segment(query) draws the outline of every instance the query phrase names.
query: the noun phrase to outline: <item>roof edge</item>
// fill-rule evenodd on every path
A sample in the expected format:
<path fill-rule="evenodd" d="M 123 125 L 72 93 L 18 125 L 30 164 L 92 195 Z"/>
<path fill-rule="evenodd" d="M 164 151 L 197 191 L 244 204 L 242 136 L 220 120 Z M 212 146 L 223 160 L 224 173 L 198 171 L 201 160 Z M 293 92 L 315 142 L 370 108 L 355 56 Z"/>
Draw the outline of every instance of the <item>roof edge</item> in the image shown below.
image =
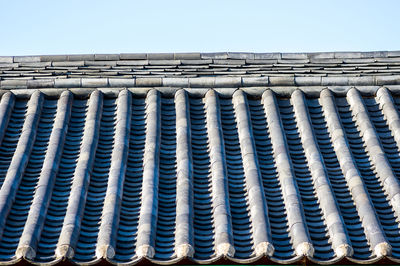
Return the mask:
<path fill-rule="evenodd" d="M 0 62 L 8 63 L 31 62 L 67 61 L 80 61 L 84 60 L 97 61 L 134 60 L 181 60 L 190 59 L 194 60 L 205 59 L 278 59 L 299 60 L 310 59 L 308 60 L 329 59 L 344 59 L 353 58 L 357 59 L 362 58 L 381 58 L 400 57 L 400 50 L 395 51 L 381 51 L 359 52 L 355 51 L 327 52 L 292 53 L 282 53 L 278 52 L 274 53 L 262 53 L 240 52 L 226 52 L 204 53 L 195 52 L 183 53 L 131 53 L 109 54 L 76 54 L 54 55 L 38 55 L 16 56 L 0 56 Z"/>
<path fill-rule="evenodd" d="M 330 90 L 335 96 L 346 96 L 349 91 L 354 88 L 358 90 L 362 96 L 371 97 L 377 95 L 377 93 L 382 87 L 388 90 L 394 95 L 400 95 L 400 85 L 393 85 L 389 86 L 332 86 L 322 87 L 318 86 L 308 87 L 257 87 L 225 88 L 200 88 L 148 87 L 134 87 L 106 88 L 102 87 L 94 88 L 48 88 L 26 89 L 0 89 L 0 97 L 6 93 L 10 92 L 18 97 L 29 98 L 34 92 L 39 91 L 49 97 L 59 97 L 63 92 L 68 91 L 78 97 L 86 98 L 94 91 L 99 91 L 105 95 L 111 97 L 117 97 L 120 92 L 124 90 L 127 90 L 139 97 L 145 97 L 150 90 L 158 90 L 163 96 L 170 97 L 174 97 L 179 90 L 184 90 L 190 95 L 194 97 L 204 97 L 209 90 L 213 90 L 222 97 L 228 98 L 232 96 L 237 90 L 241 90 L 248 95 L 255 97 L 261 97 L 266 90 L 270 90 L 280 97 L 291 97 L 291 94 L 298 90 L 299 90 L 309 97 L 319 97 L 324 90 Z"/>
<path fill-rule="evenodd" d="M 400 75 L 376 75 L 378 76 L 342 77 L 319 77 L 275 76 L 253 77 L 191 77 L 187 78 L 181 77 L 177 78 L 163 77 L 139 77 L 128 79 L 104 78 L 77 78 L 55 79 L 42 79 L 34 80 L 18 79 L 0 80 L 0 89 L 23 89 L 46 88 L 68 88 L 75 87 L 86 88 L 107 87 L 111 88 L 118 87 L 166 87 L 189 88 L 205 88 L 260 87 L 275 87 L 296 86 L 300 87 L 315 86 L 371 86 L 400 85 Z"/>

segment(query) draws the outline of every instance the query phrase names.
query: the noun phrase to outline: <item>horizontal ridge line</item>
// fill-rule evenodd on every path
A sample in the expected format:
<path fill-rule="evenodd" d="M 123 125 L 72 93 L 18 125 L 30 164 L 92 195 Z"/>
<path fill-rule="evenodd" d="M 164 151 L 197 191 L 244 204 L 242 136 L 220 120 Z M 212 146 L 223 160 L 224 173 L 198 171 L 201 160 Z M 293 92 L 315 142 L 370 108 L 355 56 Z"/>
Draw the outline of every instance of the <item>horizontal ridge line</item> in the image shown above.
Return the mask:
<path fill-rule="evenodd" d="M 188 88 L 221 88 L 244 87 L 280 87 L 295 86 L 299 87 L 308 86 L 372 86 L 395 85 L 400 85 L 400 75 L 383 75 L 354 77 L 350 76 L 331 76 L 319 77 L 321 76 L 305 77 L 289 75 L 287 76 L 269 76 L 255 77 L 237 76 L 226 76 L 218 77 L 214 76 L 206 77 L 145 77 L 123 78 L 61 78 L 39 79 L 14 79 L 0 80 L 0 89 L 23 89 L 46 88 L 95 88 L 102 87 L 106 88 L 125 87 L 165 87 Z"/>
<path fill-rule="evenodd" d="M 158 60 L 203 59 L 289 59 L 293 60 L 310 59 L 323 59 L 374 58 L 383 58 L 400 57 L 400 51 L 368 51 L 364 52 L 354 51 L 338 51 L 336 52 L 317 52 L 299 53 L 271 52 L 267 53 L 239 52 L 220 52 L 204 53 L 196 52 L 160 53 L 127 53 L 105 54 L 81 54 L 47 55 L 34 55 L 12 56 L 0 56 L 2 61 L 10 63 L 26 62 L 77 61 L 85 60 L 102 61 L 125 60 Z"/>

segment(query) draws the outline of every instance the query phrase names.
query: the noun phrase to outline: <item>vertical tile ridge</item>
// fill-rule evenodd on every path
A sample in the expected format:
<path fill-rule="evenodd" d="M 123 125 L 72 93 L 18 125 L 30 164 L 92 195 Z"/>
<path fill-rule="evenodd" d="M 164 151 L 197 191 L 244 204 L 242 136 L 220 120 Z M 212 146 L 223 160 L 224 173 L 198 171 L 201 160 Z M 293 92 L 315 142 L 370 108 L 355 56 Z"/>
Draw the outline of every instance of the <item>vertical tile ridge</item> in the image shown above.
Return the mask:
<path fill-rule="evenodd" d="M 290 234 L 295 251 L 298 256 L 305 256 L 312 257 L 314 253 L 314 249 L 308 232 L 300 196 L 297 186 L 289 153 L 288 146 L 274 93 L 270 90 L 268 90 L 263 93 L 263 103 L 268 125 L 268 130 L 270 135 L 273 151 L 273 155 L 277 169 L 279 181 L 281 186 L 285 208 L 287 211 L 287 216 Z"/>
<path fill-rule="evenodd" d="M 325 168 L 321 153 L 317 145 L 311 122 L 306 105 L 303 92 L 297 89 L 292 95 L 291 99 L 293 104 L 297 125 L 307 160 L 308 166 L 310 170 L 318 200 L 324 216 L 325 222 L 327 226 L 330 238 L 332 242 L 332 247 L 337 257 L 352 256 L 353 250 L 345 228 L 345 225 L 336 202 L 332 188 L 328 177 Z"/>
<path fill-rule="evenodd" d="M 369 117 L 367 108 L 366 108 L 359 92 L 355 89 L 351 89 L 347 95 L 352 111 L 356 118 L 356 123 L 359 129 L 372 163 L 375 167 L 379 180 L 382 184 L 390 204 L 392 207 L 397 217 L 400 218 L 400 185 L 398 180 L 392 169 L 378 136 L 376 130 Z"/>
<path fill-rule="evenodd" d="M 252 232 L 256 255 L 263 255 L 272 256 L 274 251 L 272 243 L 271 231 L 269 221 L 264 190 L 256 152 L 253 133 L 252 131 L 250 113 L 246 96 L 242 90 L 237 90 L 233 95 L 233 101 L 238 129 L 239 140 L 244 169 L 246 188 L 248 195 L 250 215 L 252 226 Z"/>
<path fill-rule="evenodd" d="M 1 97 L 0 106 L 0 144 L 1 144 L 4 137 L 5 132 L 9 122 L 12 110 L 13 110 L 15 101 L 15 97 L 13 93 L 9 92 L 7 92 Z"/>
<path fill-rule="evenodd" d="M 194 253 L 193 212 L 193 163 L 191 145 L 190 112 L 188 96 L 185 90 L 179 90 L 175 95 L 176 124 L 177 146 L 176 150 L 177 164 L 177 182 L 176 187 L 177 191 L 176 198 L 176 211 L 175 252 L 178 257 L 192 257 Z"/>
<path fill-rule="evenodd" d="M 386 88 L 380 88 L 377 93 L 377 97 L 383 113 L 387 121 L 388 125 L 397 144 L 397 147 L 400 148 L 400 117 L 398 112 L 394 104 L 394 102 L 390 93 Z M 393 176 L 389 174 L 387 179 L 384 181 L 384 185 L 387 185 L 388 190 L 389 188 L 388 194 L 391 199 L 391 204 L 395 211 L 398 218 L 400 218 L 400 194 L 398 190 L 398 178 L 393 179 Z M 396 183 L 390 183 L 396 181 Z"/>
<path fill-rule="evenodd" d="M 111 156 L 111 163 L 105 199 L 103 208 L 96 249 L 96 257 L 101 258 L 112 259 L 115 255 L 116 236 L 119 222 L 120 209 L 123 193 L 123 186 L 125 178 L 126 167 L 127 163 L 129 146 L 129 140 L 131 117 L 131 96 L 130 92 L 126 90 L 122 90 L 118 95 L 117 104 L 117 119 L 115 129 L 115 134 L 113 148 Z"/>
<path fill-rule="evenodd" d="M 387 88 L 381 87 L 377 92 L 377 98 L 383 113 L 387 121 L 389 128 L 392 132 L 392 136 L 393 136 L 396 142 L 398 147 L 400 148 L 400 117 L 392 97 L 390 93 Z"/>
<path fill-rule="evenodd" d="M 153 258 L 155 254 L 155 239 L 158 211 L 158 197 L 159 175 L 160 154 L 161 136 L 161 97 L 159 92 L 154 89 L 148 92 L 146 100 L 146 133 L 145 148 L 143 162 L 143 176 L 142 191 L 141 206 L 138 227 L 136 247 L 136 255 L 139 257 Z"/>
<path fill-rule="evenodd" d="M 56 254 L 57 257 L 62 257 L 73 258 L 75 246 L 79 237 L 79 233 L 90 180 L 94 159 L 99 137 L 100 122 L 102 113 L 103 97 L 101 92 L 96 90 L 91 93 L 89 103 L 84 129 L 83 137 L 80 149 L 80 153 L 74 173 L 67 209 L 63 225 L 57 245 Z"/>
<path fill-rule="evenodd" d="M 6 174 L 4 182 L 0 190 L 0 235 L 2 234 L 6 221 L 8 215 L 14 201 L 27 164 L 36 138 L 36 133 L 41 113 L 44 100 L 43 94 L 36 90 L 31 96 L 29 101 L 24 123 L 21 134 L 18 141 L 16 150 L 12 158 L 10 165 Z"/>
<path fill-rule="evenodd" d="M 232 222 L 229 201 L 228 179 L 227 172 L 226 161 L 222 131 L 220 108 L 218 96 L 214 90 L 209 90 L 205 97 L 206 119 L 206 124 L 209 142 L 209 146 L 212 181 L 212 201 L 215 238 L 214 242 L 216 255 L 233 257 L 235 252 L 233 241 Z"/>
<path fill-rule="evenodd" d="M 321 103 L 334 149 L 346 181 L 353 199 L 367 239 L 373 251 L 376 256 L 382 256 L 390 254 L 391 250 L 391 247 L 385 237 L 385 235 L 380 224 L 374 208 L 359 172 L 355 164 L 355 161 L 351 153 L 345 133 L 340 121 L 338 112 L 335 105 L 334 95 L 327 89 L 322 91 L 320 97 Z"/>
<path fill-rule="evenodd" d="M 18 258 L 22 257 L 30 259 L 34 259 L 36 255 L 36 249 L 44 223 L 45 218 L 55 182 L 58 166 L 60 161 L 71 112 L 73 98 L 72 93 L 66 91 L 61 94 L 57 104 L 57 110 L 55 119 L 44 161 L 39 180 L 35 190 L 34 196 L 22 234 L 16 251 L 16 255 Z"/>

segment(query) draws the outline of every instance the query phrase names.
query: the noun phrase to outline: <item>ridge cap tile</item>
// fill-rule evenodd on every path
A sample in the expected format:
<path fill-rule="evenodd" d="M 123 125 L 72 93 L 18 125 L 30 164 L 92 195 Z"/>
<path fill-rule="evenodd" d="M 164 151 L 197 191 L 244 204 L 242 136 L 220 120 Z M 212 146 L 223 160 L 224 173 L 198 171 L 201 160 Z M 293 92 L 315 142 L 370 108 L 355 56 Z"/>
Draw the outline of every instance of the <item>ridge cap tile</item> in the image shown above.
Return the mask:
<path fill-rule="evenodd" d="M 24 63 L 28 62 L 32 63 L 33 62 L 40 62 L 40 56 L 15 56 L 14 55 L 13 60 L 15 63 L 26 62 Z"/>
<path fill-rule="evenodd" d="M 70 55 L 67 55 L 67 61 L 86 61 L 84 60 L 90 61 L 94 61 L 95 59 L 95 55 L 93 54 L 74 54 Z"/>
<path fill-rule="evenodd" d="M 228 52 L 227 55 L 228 59 L 253 59 L 255 58 L 255 54 L 254 53 L 244 52 Z"/>
<path fill-rule="evenodd" d="M 213 53 L 201 53 L 201 59 L 228 59 L 228 53 L 226 52 L 217 52 Z"/>
<path fill-rule="evenodd" d="M 306 53 L 281 53 L 281 59 L 308 59 L 308 54 Z"/>
<path fill-rule="evenodd" d="M 388 51 L 387 54 L 388 57 L 400 57 L 400 50 L 396 51 Z"/>
<path fill-rule="evenodd" d="M 121 53 L 120 56 L 120 60 L 146 60 L 147 58 L 147 54 L 145 53 Z"/>
<path fill-rule="evenodd" d="M 13 63 L 14 61 L 13 56 L 0 56 L 0 64 L 7 63 Z"/>
<path fill-rule="evenodd" d="M 256 53 L 255 55 L 255 59 L 277 59 L 275 60 L 281 59 L 281 53 Z"/>
<path fill-rule="evenodd" d="M 333 59 L 334 57 L 334 52 L 313 52 L 308 54 L 308 58 L 312 60 L 315 59 Z"/>
<path fill-rule="evenodd" d="M 345 51 L 341 52 L 334 52 L 334 57 L 337 58 L 343 59 L 344 58 L 361 58 L 362 54 L 362 52 L 348 52 Z"/>
<path fill-rule="evenodd" d="M 185 59 L 186 60 L 200 60 L 201 58 L 201 54 L 197 52 L 190 52 L 188 53 L 174 53 L 174 59 L 177 60 L 181 60 Z"/>
<path fill-rule="evenodd" d="M 174 60 L 174 53 L 148 53 L 147 55 L 147 59 L 152 60 Z"/>
<path fill-rule="evenodd" d="M 94 54 L 94 60 L 97 61 L 116 61 L 120 59 L 120 55 L 118 54 Z"/>

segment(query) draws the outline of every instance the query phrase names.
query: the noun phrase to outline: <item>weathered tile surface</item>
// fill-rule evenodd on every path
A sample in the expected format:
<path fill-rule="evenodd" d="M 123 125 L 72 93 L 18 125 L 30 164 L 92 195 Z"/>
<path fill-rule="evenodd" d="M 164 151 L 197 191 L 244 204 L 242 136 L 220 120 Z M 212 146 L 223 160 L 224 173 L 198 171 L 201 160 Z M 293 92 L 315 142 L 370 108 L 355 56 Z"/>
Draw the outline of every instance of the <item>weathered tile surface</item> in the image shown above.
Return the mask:
<path fill-rule="evenodd" d="M 50 75 L 46 78 L 76 78 L 77 73 L 90 78 L 104 77 L 106 71 L 116 71 L 111 75 L 107 75 L 113 78 L 151 77 L 172 78 L 176 76 L 198 78 L 213 76 L 233 76 L 242 78 L 255 76 L 268 76 L 274 78 L 279 77 L 278 82 L 272 82 L 271 86 L 291 85 L 281 81 L 283 76 L 294 75 L 300 78 L 304 77 L 301 84 L 312 86 L 319 85 L 348 83 L 358 85 L 359 80 L 353 79 L 368 76 L 377 76 L 376 85 L 385 76 L 394 84 L 398 84 L 400 72 L 400 56 L 398 51 L 386 52 L 347 52 L 325 53 L 202 53 L 116 54 L 33 56 L 0 57 L 0 80 L 9 78 L 11 74 L 16 79 L 21 79 L 32 75 L 23 71 L 33 70 L 37 76 L 43 73 Z M 336 81 L 313 80 L 320 77 L 331 78 L 340 78 Z M 99 75 L 86 75 L 88 70 L 98 70 Z M 64 70 L 63 77 L 58 74 L 55 69 Z M 349 78 L 348 82 L 344 81 Z"/>
<path fill-rule="evenodd" d="M 343 73 L 344 65 L 333 60 L 349 61 L 356 71 L 376 71 L 394 61 L 377 63 L 364 60 L 378 57 L 394 59 L 398 54 L 394 52 L 372 52 L 367 53 L 262 54 L 238 53 L 139 54 L 66 56 L 6 57 L 0 63 L 0 265 L 26 262 L 48 264 L 70 262 L 80 264 L 113 263 L 129 264 L 148 263 L 174 265 L 178 263 L 229 264 L 357 263 L 400 262 L 400 99 L 397 75 L 350 76 Z M 307 61 L 329 65 L 329 69 L 342 73 L 337 75 L 300 75 L 306 67 L 320 68 Z M 252 68 L 295 72 L 272 75 L 249 75 L 247 71 Z M 134 68 L 148 72 L 126 76 L 119 74 L 114 77 L 110 73 L 132 72 Z M 166 73 L 184 73 L 182 66 L 189 67 L 194 76 L 183 74 L 175 78 Z M 211 66 L 225 70 L 212 74 L 198 70 Z M 39 75 L 45 68 L 53 77 Z M 228 67 L 237 65 L 245 72 L 236 71 Z M 2 70 L 1 64 L 11 65 L 9 70 Z M 270 60 L 278 61 L 268 66 Z"/>

